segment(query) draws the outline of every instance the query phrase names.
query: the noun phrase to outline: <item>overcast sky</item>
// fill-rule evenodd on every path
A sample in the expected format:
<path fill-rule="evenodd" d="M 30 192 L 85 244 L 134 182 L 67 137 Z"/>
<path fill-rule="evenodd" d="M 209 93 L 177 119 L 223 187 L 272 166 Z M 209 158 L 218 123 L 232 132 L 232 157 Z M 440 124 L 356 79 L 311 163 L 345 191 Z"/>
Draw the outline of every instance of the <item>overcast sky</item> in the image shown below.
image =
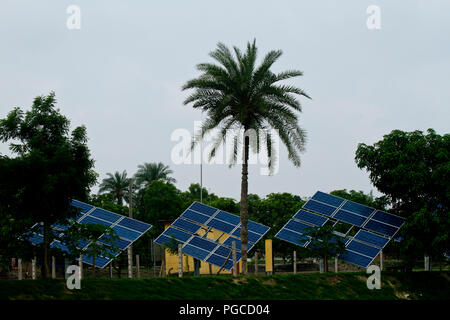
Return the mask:
<path fill-rule="evenodd" d="M 100 180 L 109 172 L 126 170 L 133 175 L 138 165 L 147 162 L 163 162 L 173 169 L 177 187 L 185 191 L 191 182 L 199 182 L 199 165 L 175 165 L 171 159 L 171 151 L 177 143 L 170 140 L 173 130 L 184 128 L 192 132 L 195 120 L 200 120 L 201 113 L 182 103 L 189 92 L 181 92 L 181 86 L 188 80 L 197 76 L 196 64 L 212 61 L 207 54 L 220 42 L 244 48 L 247 42 L 256 39 L 260 57 L 269 50 L 281 49 L 284 53 L 272 70 L 298 69 L 304 72 L 304 76 L 288 82 L 305 90 L 313 100 L 301 99 L 303 110 L 299 117 L 299 125 L 307 131 L 308 141 L 300 169 L 288 162 L 286 149 L 282 146 L 278 173 L 270 177 L 260 175 L 260 165 L 250 165 L 249 192 L 263 196 L 273 192 L 289 192 L 303 196 L 311 196 L 317 189 L 326 192 L 341 188 L 378 192 L 370 183 L 367 173 L 357 168 L 354 159 L 357 143 L 373 144 L 394 129 L 410 131 L 433 128 L 440 134 L 448 133 L 450 124 L 450 32 L 450 1 L 367 1 L 363 0 L 345 1 L 235 1 L 194 0 L 190 1 L 106 1 L 78 0 L 67 1 L 3 0 L 0 5 L 0 118 L 4 118 L 13 107 L 20 106 L 28 110 L 34 97 L 55 91 L 60 111 L 71 119 L 72 126 L 87 125 L 89 145 Z M 240 191 L 241 168 L 222 165 L 205 165 L 203 169 L 203 185 L 218 195 L 239 199 Z M 369 5 L 378 5 L 381 11 L 381 30 L 368 30 L 366 23 L 369 16 L 365 11 Z M 81 30 L 69 30 L 66 25 L 69 15 L 65 10 L 74 3 L 81 9 Z M 7 145 L 0 143 L 0 153 L 9 154 Z"/>

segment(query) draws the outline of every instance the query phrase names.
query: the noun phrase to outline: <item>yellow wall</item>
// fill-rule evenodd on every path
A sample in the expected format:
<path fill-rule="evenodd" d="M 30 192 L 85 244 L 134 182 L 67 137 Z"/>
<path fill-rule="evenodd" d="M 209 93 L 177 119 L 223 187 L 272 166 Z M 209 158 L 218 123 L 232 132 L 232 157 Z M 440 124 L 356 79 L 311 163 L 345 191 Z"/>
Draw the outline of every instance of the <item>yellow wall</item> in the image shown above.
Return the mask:
<path fill-rule="evenodd" d="M 166 269 L 166 275 L 173 274 L 178 274 L 178 255 L 169 253 L 166 249 L 165 251 Z M 194 260 L 192 256 L 187 256 L 183 254 L 183 272 L 194 272 Z M 210 274 L 209 264 L 201 260 L 200 269 L 200 274 Z M 216 240 L 223 232 L 213 229 L 208 233 L 207 238 Z M 211 273 L 215 275 L 219 271 L 220 267 L 211 264 Z M 221 274 L 231 274 L 232 270 L 229 271 L 225 269 L 221 270 Z M 198 233 L 200 236 L 204 234 L 205 230 L 201 228 Z M 221 241 L 227 238 L 228 235 L 224 234 L 220 239 Z M 167 229 L 171 224 L 166 224 L 164 229 Z M 237 269 L 240 270 L 240 263 Z"/>
<path fill-rule="evenodd" d="M 270 239 L 266 239 L 265 242 L 265 267 L 266 272 L 273 272 L 273 263 L 272 244 L 272 240 Z"/>

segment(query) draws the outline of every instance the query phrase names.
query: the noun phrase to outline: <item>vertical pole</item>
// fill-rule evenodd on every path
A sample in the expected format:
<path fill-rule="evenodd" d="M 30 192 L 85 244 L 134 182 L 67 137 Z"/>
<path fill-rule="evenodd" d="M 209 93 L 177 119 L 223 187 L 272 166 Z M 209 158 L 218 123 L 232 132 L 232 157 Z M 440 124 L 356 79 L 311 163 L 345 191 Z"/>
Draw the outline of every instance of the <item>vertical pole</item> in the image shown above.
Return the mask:
<path fill-rule="evenodd" d="M 232 244 L 232 252 L 233 268 L 233 276 L 236 277 L 237 275 L 237 271 L 236 254 L 236 241 L 233 241 Z"/>
<path fill-rule="evenodd" d="M 428 256 L 425 255 L 424 258 L 424 270 L 427 271 L 428 271 Z"/>
<path fill-rule="evenodd" d="M 22 270 L 22 260 L 20 257 L 18 260 L 18 280 L 22 280 L 23 279 Z"/>
<path fill-rule="evenodd" d="M 384 251 L 380 250 L 380 269 L 382 272 L 383 268 L 383 252 Z"/>
<path fill-rule="evenodd" d="M 203 187 L 202 180 L 202 164 L 203 160 L 202 147 L 202 139 L 200 142 L 200 202 L 203 203 L 202 191 Z M 202 122 L 203 115 L 203 111 L 201 114 L 201 120 Z"/>
<path fill-rule="evenodd" d="M 294 250 L 293 253 L 293 273 L 296 274 L 297 272 L 297 261 L 296 250 Z"/>
<path fill-rule="evenodd" d="M 69 261 L 67 257 L 65 257 L 64 260 L 64 270 L 65 278 L 66 280 L 68 275 L 67 273 L 67 269 L 69 265 Z"/>
<path fill-rule="evenodd" d="M 335 272 L 338 273 L 338 258 L 336 255 L 335 260 Z"/>
<path fill-rule="evenodd" d="M 319 263 L 319 267 L 320 273 L 324 273 L 324 259 L 322 258 L 320 258 Z"/>
<path fill-rule="evenodd" d="M 183 276 L 183 260 L 182 247 L 182 243 L 178 244 L 178 276 L 181 277 Z"/>
<path fill-rule="evenodd" d="M 52 279 L 55 279 L 56 277 L 55 261 L 55 257 L 53 255 L 52 258 Z"/>
<path fill-rule="evenodd" d="M 136 255 L 136 267 L 137 271 L 136 269 L 137 278 L 140 278 L 140 266 L 139 255 Z"/>
<path fill-rule="evenodd" d="M 109 267 L 110 276 L 111 280 L 113 277 L 113 272 L 112 263 L 114 262 L 110 262 Z"/>
<path fill-rule="evenodd" d="M 273 273 L 274 266 L 273 261 L 272 242 L 272 240 L 270 239 L 266 239 L 265 242 L 265 270 L 267 275 L 272 275 Z"/>
<path fill-rule="evenodd" d="M 254 260 L 255 270 L 254 268 L 255 274 L 256 276 L 258 273 L 258 253 L 259 252 L 255 251 Z"/>
<path fill-rule="evenodd" d="M 82 276 L 83 270 L 82 271 L 83 264 L 82 255 L 80 255 L 79 262 L 79 279 L 82 280 Z"/>
<path fill-rule="evenodd" d="M 33 260 L 32 258 L 32 278 L 33 280 L 36 279 L 36 258 L 35 256 Z"/>
<path fill-rule="evenodd" d="M 152 238 L 152 243 L 153 259 L 153 276 L 156 277 L 156 260 L 155 249 L 155 245 L 153 240 Z"/>
<path fill-rule="evenodd" d="M 128 254 L 128 278 L 132 278 L 133 276 L 133 267 L 132 246 L 131 244 L 128 248 L 127 252 Z M 133 180 L 131 179 L 129 179 L 129 217 L 132 218 L 133 218 L 132 209 L 132 186 Z"/>

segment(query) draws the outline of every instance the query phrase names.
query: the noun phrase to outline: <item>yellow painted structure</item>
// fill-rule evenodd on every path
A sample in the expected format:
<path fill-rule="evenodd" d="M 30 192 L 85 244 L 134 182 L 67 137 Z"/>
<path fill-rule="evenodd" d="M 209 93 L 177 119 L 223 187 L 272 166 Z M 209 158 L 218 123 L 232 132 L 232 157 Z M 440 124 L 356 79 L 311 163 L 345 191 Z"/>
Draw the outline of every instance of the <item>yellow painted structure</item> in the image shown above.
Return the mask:
<path fill-rule="evenodd" d="M 269 273 L 273 273 L 273 257 L 272 244 L 272 240 L 270 239 L 266 239 L 265 242 L 265 267 L 266 273 L 271 272 Z"/>
<path fill-rule="evenodd" d="M 178 274 L 178 254 L 172 254 L 165 248 L 166 275 L 173 274 Z M 220 267 L 207 263 L 203 261 L 200 261 L 200 274 L 211 274 L 215 275 L 219 271 Z M 183 272 L 194 272 L 194 261 L 193 257 L 189 256 L 183 254 Z M 212 229 L 211 228 L 211 232 L 208 233 L 207 238 L 211 239 L 216 240 L 220 237 L 219 241 L 224 240 L 229 236 L 218 230 Z M 221 274 L 232 274 L 232 270 L 229 271 L 225 269 L 221 270 Z M 200 229 L 197 234 L 201 236 L 204 235 L 205 231 L 204 229 Z M 170 223 L 165 223 L 165 230 L 170 226 Z M 240 269 L 241 261 L 238 265 L 238 274 Z M 232 259 L 231 255 L 229 259 Z"/>

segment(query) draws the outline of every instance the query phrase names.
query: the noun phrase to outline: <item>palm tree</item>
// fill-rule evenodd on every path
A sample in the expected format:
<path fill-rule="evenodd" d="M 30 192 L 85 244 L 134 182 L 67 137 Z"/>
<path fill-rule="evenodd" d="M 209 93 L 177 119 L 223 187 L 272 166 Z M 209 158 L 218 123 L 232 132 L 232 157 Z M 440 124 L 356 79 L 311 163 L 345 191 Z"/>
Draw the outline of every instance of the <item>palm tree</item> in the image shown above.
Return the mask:
<path fill-rule="evenodd" d="M 128 191 L 130 180 L 127 176 L 125 169 L 121 174 L 117 171 L 112 175 L 111 173 L 107 173 L 108 178 L 103 179 L 99 189 L 99 193 L 108 192 L 114 194 L 117 204 L 122 205 L 124 197 L 126 202 L 128 199 Z"/>
<path fill-rule="evenodd" d="M 199 109 L 206 113 L 206 118 L 202 123 L 200 130 L 194 139 L 192 149 L 209 132 L 214 129 L 219 129 L 219 133 L 216 137 L 210 153 L 210 158 L 214 157 L 216 151 L 225 141 L 225 137 L 229 129 L 238 129 L 234 135 L 232 142 L 234 151 L 231 164 L 236 164 L 239 145 L 242 137 L 244 141 L 241 186 L 240 213 L 241 227 L 242 273 L 247 274 L 248 210 L 248 163 L 250 147 L 254 153 L 260 151 L 260 139 L 250 145 L 250 138 L 245 132 L 252 130 L 264 130 L 267 138 L 264 143 L 268 151 L 270 170 L 274 165 L 275 157 L 271 151 L 274 144 L 274 136 L 270 134 L 270 129 L 277 129 L 281 140 L 287 148 L 289 158 L 297 168 L 301 163 L 299 153 L 304 151 L 305 139 L 305 131 L 298 126 L 298 120 L 296 112 L 301 112 L 301 106 L 295 95 L 310 98 L 305 92 L 294 86 L 277 84 L 279 81 L 303 75 L 301 71 L 290 70 L 276 74 L 270 71 L 271 66 L 282 54 L 281 50 L 270 51 L 264 58 L 260 65 L 256 67 L 257 50 L 255 42 L 248 43 L 246 52 L 242 53 L 238 48 L 234 47 L 234 56 L 225 44 L 219 43 L 217 49 L 209 54 L 219 64 L 207 63 L 198 64 L 197 69 L 202 72 L 200 76 L 187 82 L 181 89 L 196 89 L 183 103 L 186 104 L 193 103 L 193 108 Z M 245 135 L 238 133 L 242 128 Z"/>
<path fill-rule="evenodd" d="M 165 165 L 160 162 L 158 163 L 146 163 L 138 166 L 138 170 L 135 175 L 134 178 L 136 185 L 141 186 L 148 187 L 153 181 L 160 180 L 167 182 L 175 183 L 176 181 L 175 179 L 169 176 L 174 172 L 168 168 L 170 167 Z"/>

